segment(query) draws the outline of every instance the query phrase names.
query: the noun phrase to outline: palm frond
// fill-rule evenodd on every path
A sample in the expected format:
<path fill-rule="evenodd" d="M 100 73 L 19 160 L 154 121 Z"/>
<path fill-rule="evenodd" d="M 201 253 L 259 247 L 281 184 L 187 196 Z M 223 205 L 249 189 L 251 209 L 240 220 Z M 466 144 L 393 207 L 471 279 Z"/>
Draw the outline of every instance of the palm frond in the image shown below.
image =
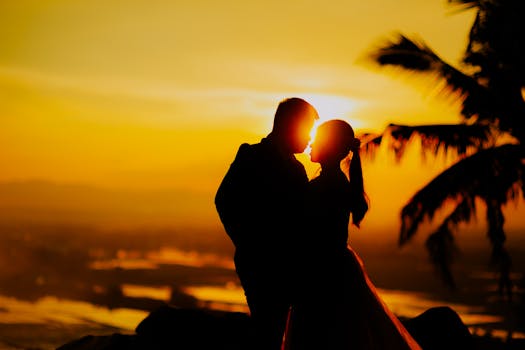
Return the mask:
<path fill-rule="evenodd" d="M 387 41 L 376 50 L 371 52 L 370 58 L 382 66 L 391 65 L 398 66 L 408 70 L 430 73 L 431 72 L 438 73 L 441 78 L 444 78 L 453 90 L 459 90 L 465 93 L 470 92 L 475 89 L 480 89 L 481 87 L 477 81 L 472 77 L 466 74 L 449 64 L 438 56 L 434 51 L 421 40 L 412 39 L 402 34 L 398 34 L 397 38 Z"/>
<path fill-rule="evenodd" d="M 363 133 L 357 136 L 361 143 L 360 154 L 367 156 L 371 158 L 374 158 L 382 142 L 383 138 L 383 134 L 367 133 Z"/>
<path fill-rule="evenodd" d="M 431 220 L 437 211 L 448 202 L 459 203 L 473 203 L 475 198 L 496 200 L 500 203 L 505 203 L 510 199 L 516 198 L 516 191 L 520 191 L 523 185 L 524 169 L 522 163 L 523 151 L 519 145 L 507 144 L 498 147 L 482 150 L 472 155 L 462 159 L 444 171 L 415 194 L 403 208 L 401 212 L 401 227 L 399 240 L 400 246 L 410 240 L 417 231 L 421 223 L 427 219 Z M 454 218 L 454 223 L 470 220 L 471 216 L 467 210 L 463 213 L 458 212 Z"/>
<path fill-rule="evenodd" d="M 449 288 L 454 289 L 456 288 L 455 280 L 451 270 L 451 266 L 458 250 L 456 246 L 453 234 L 459 223 L 470 221 L 476 212 L 475 200 L 471 197 L 465 196 L 459 203 L 452 212 L 444 220 L 436 232 L 430 235 L 426 241 L 426 246 L 430 259 L 440 276 L 442 280 Z"/>
<path fill-rule="evenodd" d="M 439 66 L 443 65 L 443 61 L 425 44 L 421 41 L 417 41 L 402 34 L 398 34 L 398 37 L 386 42 L 375 51 L 371 52 L 370 57 L 372 59 L 380 65 L 392 65 L 399 66 L 406 69 L 418 71 L 427 72 Z"/>
<path fill-rule="evenodd" d="M 496 199 L 488 199 L 485 201 L 487 208 L 487 222 L 488 226 L 487 235 L 491 243 L 492 249 L 490 264 L 495 267 L 500 281 L 510 281 L 510 267 L 512 263 L 510 254 L 508 252 L 504 244 L 506 237 L 504 230 L 504 224 L 505 220 L 502 208 L 502 203 Z M 499 284 L 500 292 L 503 292 L 504 285 Z"/>
<path fill-rule="evenodd" d="M 455 208 L 446 218 L 441 225 L 441 229 L 445 229 L 453 232 L 461 222 L 468 222 L 475 216 L 476 212 L 476 203 L 473 197 L 469 196 L 464 196 Z"/>
<path fill-rule="evenodd" d="M 502 209 L 502 204 L 500 200 L 490 198 L 485 201 L 487 208 L 487 215 L 488 230 L 487 235 L 493 246 L 495 251 L 499 251 L 503 245 L 506 239 L 503 227 L 504 225 L 504 217 Z"/>
<path fill-rule="evenodd" d="M 460 6 L 461 8 L 461 10 L 465 10 L 478 7 L 479 9 L 480 5 L 480 0 L 448 0 L 448 3 L 452 5 Z"/>
<path fill-rule="evenodd" d="M 436 155 L 441 149 L 446 153 L 453 150 L 458 156 L 464 156 L 473 151 L 488 147 L 495 142 L 495 137 L 490 126 L 478 123 L 476 124 L 445 124 L 408 126 L 410 125 L 390 124 L 386 129 L 382 141 L 387 140 L 389 148 L 395 153 L 397 160 L 401 159 L 408 145 L 415 140 L 417 135 L 424 152 L 430 152 Z"/>
<path fill-rule="evenodd" d="M 396 38 L 387 41 L 378 48 L 378 49 L 371 52 L 369 57 L 374 61 L 383 66 L 390 65 L 399 66 L 406 69 L 423 72 L 427 72 L 437 68 L 445 64 L 427 45 L 422 42 L 411 39 L 402 34 L 398 34 Z"/>
<path fill-rule="evenodd" d="M 429 236 L 426 242 L 426 247 L 429 254 L 430 260 L 436 269 L 444 283 L 451 288 L 455 290 L 456 284 L 451 269 L 451 265 L 456 248 L 453 236 L 451 232 L 447 230 L 439 230 Z"/>
<path fill-rule="evenodd" d="M 475 117 L 482 119 L 495 120 L 497 108 L 491 104 L 490 91 L 484 86 L 480 84 L 476 78 L 465 73 L 454 67 L 443 60 L 431 49 L 424 42 L 411 39 L 402 34 L 398 34 L 397 38 L 390 40 L 383 44 L 377 49 L 372 51 L 369 57 L 375 62 L 381 66 L 397 66 L 410 71 L 432 74 L 435 79 L 444 81 L 445 85 L 441 92 L 448 94 L 454 94 L 462 103 L 462 109 L 461 113 L 465 119 L 469 120 Z"/>

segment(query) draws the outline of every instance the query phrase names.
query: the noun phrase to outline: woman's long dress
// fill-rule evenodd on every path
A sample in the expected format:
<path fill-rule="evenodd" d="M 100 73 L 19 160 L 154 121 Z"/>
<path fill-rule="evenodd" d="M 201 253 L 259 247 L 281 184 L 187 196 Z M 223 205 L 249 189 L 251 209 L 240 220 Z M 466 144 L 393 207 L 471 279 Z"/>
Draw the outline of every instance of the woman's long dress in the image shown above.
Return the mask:
<path fill-rule="evenodd" d="M 299 350 L 315 349 L 348 350 L 400 350 L 404 349 L 417 350 L 422 349 L 381 299 L 367 274 L 362 261 L 355 251 L 347 243 L 350 210 L 348 184 L 344 173 L 338 171 L 333 173 L 325 172 L 310 182 L 308 202 L 309 206 L 309 229 L 303 242 L 304 252 L 298 273 L 298 297 L 291 313 L 284 344 L 284 349 Z"/>

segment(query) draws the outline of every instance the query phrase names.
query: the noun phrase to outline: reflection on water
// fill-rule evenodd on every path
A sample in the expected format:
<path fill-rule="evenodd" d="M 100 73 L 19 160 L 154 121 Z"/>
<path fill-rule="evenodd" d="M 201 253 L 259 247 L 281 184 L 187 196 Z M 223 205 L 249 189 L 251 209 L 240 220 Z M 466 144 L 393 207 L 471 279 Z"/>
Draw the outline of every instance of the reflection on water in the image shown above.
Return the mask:
<path fill-rule="evenodd" d="M 447 305 L 456 311 L 460 316 L 463 322 L 468 325 L 473 324 L 477 324 L 498 322 L 502 321 L 502 317 L 483 314 L 483 307 L 475 307 L 436 300 L 423 293 L 410 292 L 404 291 L 378 289 L 378 292 L 389 307 L 395 314 L 401 317 L 415 317 L 429 308 Z"/>
<path fill-rule="evenodd" d="M 187 293 L 194 296 L 200 300 L 207 301 L 212 301 L 243 305 L 246 303 L 245 297 L 242 288 L 232 283 L 230 283 L 225 286 L 191 286 L 184 289 Z"/>
<path fill-rule="evenodd" d="M 151 262 L 144 259 L 112 259 L 108 260 L 99 260 L 91 262 L 89 265 L 90 268 L 96 270 L 110 270 L 118 268 L 122 269 L 135 270 L 141 269 L 142 270 L 148 270 L 157 269 L 158 267 L 157 265 Z"/>
<path fill-rule="evenodd" d="M 53 331 L 71 335 L 71 339 L 88 334 L 110 334 L 116 329 L 132 331 L 148 312 L 165 303 L 182 307 L 202 307 L 229 311 L 248 312 L 243 291 L 236 276 L 230 252 L 225 252 L 221 255 L 197 250 L 181 241 L 169 240 L 177 235 L 168 235 L 155 239 L 150 236 L 145 241 L 143 233 L 131 239 L 127 234 L 119 239 L 108 235 L 76 235 L 74 240 L 69 232 L 54 234 L 24 234 L 14 231 L 0 234 L 0 259 L 4 262 L 0 271 L 0 295 L 0 349 L 6 334 L 17 332 L 33 342 L 25 348 L 55 349 L 42 344 L 43 335 Z M 395 266 L 382 260 L 388 255 L 374 255 L 376 265 L 381 267 L 384 286 L 379 292 L 393 312 L 404 317 L 414 317 L 431 307 L 446 305 L 457 311 L 464 322 L 473 327 L 502 328 L 518 324 L 508 309 L 513 305 L 487 299 L 485 289 L 495 282 L 482 271 L 464 282 L 469 284 L 468 297 L 454 299 L 455 303 L 433 299 L 437 293 L 427 289 L 428 294 L 393 289 L 425 286 L 421 279 L 429 272 L 418 273 L 407 259 L 406 265 Z M 493 336 L 500 336 L 500 330 L 492 330 Z M 472 295 L 478 296 L 475 300 L 468 299 Z M 28 324 L 35 325 L 27 332 Z M 469 272 L 477 271 L 469 267 Z M 77 329 L 73 335 L 72 328 Z"/>
<path fill-rule="evenodd" d="M 200 253 L 196 251 L 185 251 L 171 247 L 162 247 L 161 249 L 144 252 L 122 249 L 118 250 L 115 257 L 108 259 L 100 258 L 93 261 L 89 264 L 89 267 L 96 270 L 112 269 L 116 268 L 127 269 L 155 269 L 162 265 L 178 265 L 192 267 L 204 267 L 209 266 L 220 267 L 233 270 L 234 266 L 232 260 L 212 253 Z M 97 251 L 92 251 L 90 255 L 94 257 L 104 255 Z"/>
<path fill-rule="evenodd" d="M 378 289 L 378 293 L 392 311 L 400 317 L 409 318 L 415 317 L 432 307 L 438 307 L 446 305 L 450 307 L 457 312 L 462 320 L 473 332 L 478 333 L 483 332 L 479 326 L 490 324 L 495 324 L 503 321 L 503 317 L 484 313 L 485 310 L 481 307 L 475 307 L 462 304 L 457 304 L 436 300 L 427 295 L 420 293 L 396 290 Z M 184 291 L 200 300 L 204 306 L 227 311 L 233 311 L 248 312 L 245 297 L 241 287 L 234 284 L 228 284 L 224 286 L 191 286 L 184 289 Z M 500 329 L 490 329 L 492 336 L 502 338 L 507 337 L 508 331 Z M 514 332 L 513 338 L 525 338 L 525 334 L 520 332 Z"/>
<path fill-rule="evenodd" d="M 224 286 L 191 286 L 184 288 L 185 292 L 195 297 L 200 301 L 202 306 L 225 311 L 243 312 L 248 313 L 248 309 L 243 290 L 241 287 L 232 283 L 228 283 Z"/>
<path fill-rule="evenodd" d="M 169 286 L 165 286 L 155 287 L 139 285 L 125 284 L 120 286 L 124 296 L 134 298 L 142 297 L 147 298 L 169 302 L 171 298 L 172 292 L 172 288 Z"/>
<path fill-rule="evenodd" d="M 147 312 L 130 309 L 115 309 L 111 310 L 103 307 L 99 307 L 89 303 L 69 300 L 63 300 L 48 296 L 40 299 L 33 303 L 21 301 L 14 298 L 2 296 L 0 294 L 0 316 L 1 324 L 47 324 L 55 322 L 73 325 L 78 324 L 93 323 L 116 328 L 123 331 L 133 331 L 140 321 L 147 316 Z"/>
<path fill-rule="evenodd" d="M 157 251 L 151 251 L 146 254 L 146 258 L 150 261 L 154 262 L 157 264 L 178 264 L 180 265 L 197 267 L 212 266 L 221 267 L 229 269 L 234 269 L 233 261 L 229 258 L 222 257 L 211 253 L 200 253 L 196 251 L 184 251 L 171 247 L 164 247 Z"/>
<path fill-rule="evenodd" d="M 470 273 L 470 277 L 478 279 L 482 279 L 492 281 L 497 280 L 498 276 L 498 273 L 494 272 L 484 271 L 473 271 Z M 517 281 L 523 278 L 523 273 L 519 272 L 511 272 L 510 275 L 511 280 Z"/>
<path fill-rule="evenodd" d="M 421 293 L 402 290 L 380 289 L 378 291 L 385 302 L 396 315 L 407 318 L 415 317 L 430 308 L 446 305 L 455 310 L 460 316 L 463 322 L 470 327 L 471 331 L 480 334 L 490 329 L 492 336 L 503 338 L 507 336 L 507 331 L 492 327 L 504 323 L 504 316 L 491 314 L 482 306 L 475 306 L 438 300 L 433 296 Z M 185 251 L 171 247 L 165 247 L 144 252 L 120 249 L 115 256 L 111 258 L 100 256 L 89 265 L 93 269 L 109 270 L 117 268 L 132 270 L 140 270 L 157 269 L 161 266 L 177 265 L 197 268 L 210 267 L 219 267 L 234 271 L 234 264 L 230 259 L 207 253 L 199 253 L 195 251 Z M 196 299 L 196 306 L 227 311 L 248 312 L 243 290 L 239 285 L 231 281 L 220 284 L 193 284 L 189 283 L 180 287 L 179 291 Z M 148 298 L 167 302 L 174 301 L 169 297 L 173 295 L 173 288 L 169 286 L 154 287 L 134 284 L 122 284 L 121 289 L 124 296 L 134 298 Z M 471 271 L 472 278 L 487 281 L 483 288 L 486 292 L 495 292 L 494 285 L 488 282 L 494 281 L 494 274 L 486 271 Z M 513 333 L 514 338 L 525 337 L 523 333 Z M 519 273 L 512 276 L 517 279 L 522 277 Z M 494 302 L 497 296 L 492 296 Z"/>
<path fill-rule="evenodd" d="M 478 324 L 498 322 L 502 321 L 502 317 L 484 314 L 482 307 L 475 307 L 459 304 L 453 304 L 433 299 L 422 293 L 392 290 L 378 289 L 378 292 L 390 309 L 398 316 L 409 318 L 417 316 L 429 308 L 446 305 L 458 312 L 465 324 Z M 242 288 L 233 284 L 229 284 L 225 286 L 191 286 L 184 289 L 184 291 L 202 301 L 242 306 L 246 306 L 246 300 Z"/>

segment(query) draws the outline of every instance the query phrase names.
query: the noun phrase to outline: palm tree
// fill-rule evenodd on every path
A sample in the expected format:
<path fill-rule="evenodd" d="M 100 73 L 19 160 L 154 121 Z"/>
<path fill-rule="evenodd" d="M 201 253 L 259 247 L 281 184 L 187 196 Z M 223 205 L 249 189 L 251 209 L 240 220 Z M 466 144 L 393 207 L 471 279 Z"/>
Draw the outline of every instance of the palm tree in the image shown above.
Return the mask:
<path fill-rule="evenodd" d="M 462 106 L 458 124 L 440 125 L 418 125 L 414 126 L 390 124 L 381 135 L 370 135 L 364 151 L 372 152 L 383 142 L 388 142 L 389 147 L 400 159 L 408 143 L 419 140 L 424 150 L 436 153 L 440 151 L 453 152 L 457 161 L 414 194 L 401 210 L 400 246 L 407 243 L 417 232 L 423 222 L 427 220 L 432 221 L 437 211 L 452 207 L 435 231 L 427 237 L 426 246 L 432 261 L 438 268 L 444 281 L 451 287 L 456 287 L 450 268 L 455 248 L 454 235 L 460 223 L 469 222 L 473 217 L 481 202 L 486 209 L 487 233 L 492 249 L 491 261 L 499 267 L 501 282 L 508 282 L 510 261 L 505 245 L 503 205 L 512 200 L 519 200 L 525 196 L 525 103 L 523 94 L 525 81 L 525 0 L 448 0 L 449 5 L 455 6 L 460 10 L 476 10 L 476 16 L 470 32 L 461 67 L 455 67 L 441 59 L 433 50 L 422 41 L 399 34 L 370 53 L 371 60 L 380 66 L 396 66 L 408 71 L 424 73 L 444 83 L 444 92 L 458 99 Z"/>

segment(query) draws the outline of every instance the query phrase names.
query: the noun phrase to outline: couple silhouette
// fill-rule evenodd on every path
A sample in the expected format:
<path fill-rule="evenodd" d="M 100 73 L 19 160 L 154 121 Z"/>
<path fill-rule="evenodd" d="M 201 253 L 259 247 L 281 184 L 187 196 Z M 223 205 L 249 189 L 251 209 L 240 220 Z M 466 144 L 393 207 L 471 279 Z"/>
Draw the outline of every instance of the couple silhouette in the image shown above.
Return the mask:
<path fill-rule="evenodd" d="M 320 174 L 310 181 L 304 167 L 294 155 L 304 152 L 310 140 L 310 133 L 319 116 L 314 106 L 303 99 L 295 97 L 281 101 L 277 107 L 271 132 L 258 143 L 241 145 L 218 189 L 215 198 L 216 209 L 226 232 L 235 246 L 234 263 L 247 300 L 256 335 L 254 348 L 262 350 L 353 349 L 421 349 L 401 323 L 382 301 L 366 273 L 362 260 L 347 243 L 350 218 L 357 228 L 368 210 L 368 200 L 364 190 L 359 148 L 360 144 L 350 124 L 337 118 L 319 124 L 310 152 L 311 160 L 321 165 Z"/>

